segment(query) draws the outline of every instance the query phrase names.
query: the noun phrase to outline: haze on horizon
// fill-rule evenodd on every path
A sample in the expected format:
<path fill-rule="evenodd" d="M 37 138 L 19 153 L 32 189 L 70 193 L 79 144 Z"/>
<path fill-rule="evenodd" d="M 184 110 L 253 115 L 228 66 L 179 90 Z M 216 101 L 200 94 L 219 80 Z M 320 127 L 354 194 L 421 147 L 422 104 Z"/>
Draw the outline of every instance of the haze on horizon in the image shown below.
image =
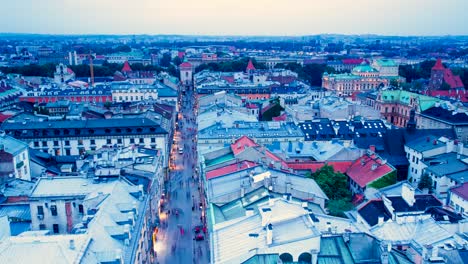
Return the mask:
<path fill-rule="evenodd" d="M 284 1 L 270 0 L 91 0 L 16 0 L 14 1 L 2 1 L 0 15 L 0 32 L 7 33 L 74 34 L 174 34 L 197 35 L 308 35 L 328 33 L 347 34 L 414 35 L 468 35 L 467 0 L 307 0 L 290 0 Z"/>

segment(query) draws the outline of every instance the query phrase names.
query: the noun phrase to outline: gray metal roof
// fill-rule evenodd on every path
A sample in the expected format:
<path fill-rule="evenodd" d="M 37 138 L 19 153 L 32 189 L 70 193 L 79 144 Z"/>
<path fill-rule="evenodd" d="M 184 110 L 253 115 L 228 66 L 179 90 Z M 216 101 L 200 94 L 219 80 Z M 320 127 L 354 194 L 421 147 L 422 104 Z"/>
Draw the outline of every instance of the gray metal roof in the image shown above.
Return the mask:
<path fill-rule="evenodd" d="M 15 156 L 23 151 L 28 148 L 27 144 L 21 141 L 7 135 L 0 135 L 0 145 L 2 145 L 5 152 L 9 153 Z"/>

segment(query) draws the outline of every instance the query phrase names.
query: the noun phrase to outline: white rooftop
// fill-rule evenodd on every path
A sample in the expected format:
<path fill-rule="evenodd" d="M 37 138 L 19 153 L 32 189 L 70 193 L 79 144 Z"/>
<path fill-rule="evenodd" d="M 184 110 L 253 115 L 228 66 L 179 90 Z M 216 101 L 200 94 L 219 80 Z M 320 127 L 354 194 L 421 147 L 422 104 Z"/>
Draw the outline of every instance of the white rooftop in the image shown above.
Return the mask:
<path fill-rule="evenodd" d="M 311 219 L 306 210 L 302 208 L 300 204 L 293 202 L 287 201 L 282 198 L 277 198 L 263 204 L 259 205 L 259 212 L 253 215 L 242 217 L 214 225 L 213 229 L 212 238 L 213 257 L 215 263 L 240 263 L 257 254 L 279 254 L 288 252 L 294 255 L 298 255 L 303 252 L 309 252 L 320 247 L 320 234 L 315 228 Z M 267 230 L 267 224 L 272 224 L 272 243 L 268 245 Z"/>
<path fill-rule="evenodd" d="M 40 178 L 37 183 L 31 194 L 32 198 L 41 197 L 68 196 L 80 196 L 89 194 L 98 190 L 105 193 L 109 193 L 113 186 L 115 182 L 99 183 L 93 183 L 92 179 L 85 178 L 81 177 L 49 177 L 47 178 Z"/>
<path fill-rule="evenodd" d="M 38 264 L 59 264 L 80 263 L 84 251 L 90 242 L 89 236 L 82 234 L 84 235 L 64 235 L 44 236 L 26 235 L 6 238 L 0 242 L 0 263 L 17 264 L 29 264 L 33 263 Z M 70 249 L 70 240 L 73 240 L 74 245 L 74 249 Z"/>

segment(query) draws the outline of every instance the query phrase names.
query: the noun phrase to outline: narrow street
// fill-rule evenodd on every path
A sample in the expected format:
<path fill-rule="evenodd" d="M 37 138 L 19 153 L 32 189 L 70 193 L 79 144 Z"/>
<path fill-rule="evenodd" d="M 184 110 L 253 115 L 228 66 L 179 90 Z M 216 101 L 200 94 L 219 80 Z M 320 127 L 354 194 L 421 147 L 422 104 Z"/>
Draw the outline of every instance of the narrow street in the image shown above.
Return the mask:
<path fill-rule="evenodd" d="M 166 194 L 164 206 L 160 215 L 161 223 L 157 238 L 156 248 L 157 256 L 155 263 L 202 263 L 200 264 L 209 263 L 209 245 L 206 237 L 207 231 L 203 224 L 202 213 L 202 206 L 201 202 L 202 198 L 198 175 L 195 169 L 197 156 L 196 151 L 196 113 L 193 112 L 196 107 L 196 98 L 192 91 L 187 91 L 181 98 L 178 126 L 175 136 L 174 143 L 171 150 L 171 168 L 169 176 L 169 180 L 166 185 Z"/>

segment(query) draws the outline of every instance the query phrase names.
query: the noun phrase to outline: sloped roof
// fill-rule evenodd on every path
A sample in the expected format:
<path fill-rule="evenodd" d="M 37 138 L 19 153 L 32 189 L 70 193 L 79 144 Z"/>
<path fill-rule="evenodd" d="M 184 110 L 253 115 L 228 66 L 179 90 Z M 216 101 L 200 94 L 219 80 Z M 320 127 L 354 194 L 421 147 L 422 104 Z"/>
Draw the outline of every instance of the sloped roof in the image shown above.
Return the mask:
<path fill-rule="evenodd" d="M 182 63 L 179 65 L 179 68 L 190 68 L 190 69 L 192 68 L 192 64 L 186 61 Z"/>
<path fill-rule="evenodd" d="M 445 68 L 442 63 L 441 59 L 440 58 L 438 59 L 437 60 L 435 64 L 432 68 L 432 70 L 445 70 Z"/>
<path fill-rule="evenodd" d="M 206 172 L 206 179 L 209 180 L 218 177 L 236 172 L 250 168 L 255 167 L 257 164 L 255 162 L 248 161 L 244 161 L 230 165 L 225 166 L 211 171 Z"/>
<path fill-rule="evenodd" d="M 361 187 L 364 187 L 368 184 L 386 175 L 394 170 L 391 166 L 384 162 L 380 157 L 375 154 L 365 154 L 360 158 L 355 161 L 350 167 L 346 173 L 349 177 Z"/>
<path fill-rule="evenodd" d="M 125 60 L 124 65 L 121 71 L 122 72 L 132 72 L 132 70 L 127 60 L 126 62 Z"/>
<path fill-rule="evenodd" d="M 243 136 L 238 139 L 232 144 L 231 145 L 231 149 L 234 154 L 235 155 L 236 155 L 245 150 L 247 146 L 248 147 L 254 147 L 259 146 L 253 140 L 246 136 Z"/>
<path fill-rule="evenodd" d="M 454 75 L 450 69 L 446 69 L 444 73 L 444 81 L 449 85 L 451 89 L 460 88 L 464 88 L 464 86 L 461 80 L 460 76 Z"/>
<path fill-rule="evenodd" d="M 249 60 L 246 70 L 247 71 L 252 70 L 256 70 L 256 69 L 253 64 L 251 60 Z"/>
<path fill-rule="evenodd" d="M 329 165 L 333 167 L 335 171 L 343 173 L 345 173 L 351 165 L 353 161 L 336 161 L 320 162 L 316 162 L 310 161 L 312 162 L 291 162 L 287 163 L 287 166 L 295 170 L 310 170 L 314 172 L 326 165 Z"/>
<path fill-rule="evenodd" d="M 468 182 L 465 182 L 460 186 L 452 188 L 450 191 L 455 194 L 468 201 Z"/>

